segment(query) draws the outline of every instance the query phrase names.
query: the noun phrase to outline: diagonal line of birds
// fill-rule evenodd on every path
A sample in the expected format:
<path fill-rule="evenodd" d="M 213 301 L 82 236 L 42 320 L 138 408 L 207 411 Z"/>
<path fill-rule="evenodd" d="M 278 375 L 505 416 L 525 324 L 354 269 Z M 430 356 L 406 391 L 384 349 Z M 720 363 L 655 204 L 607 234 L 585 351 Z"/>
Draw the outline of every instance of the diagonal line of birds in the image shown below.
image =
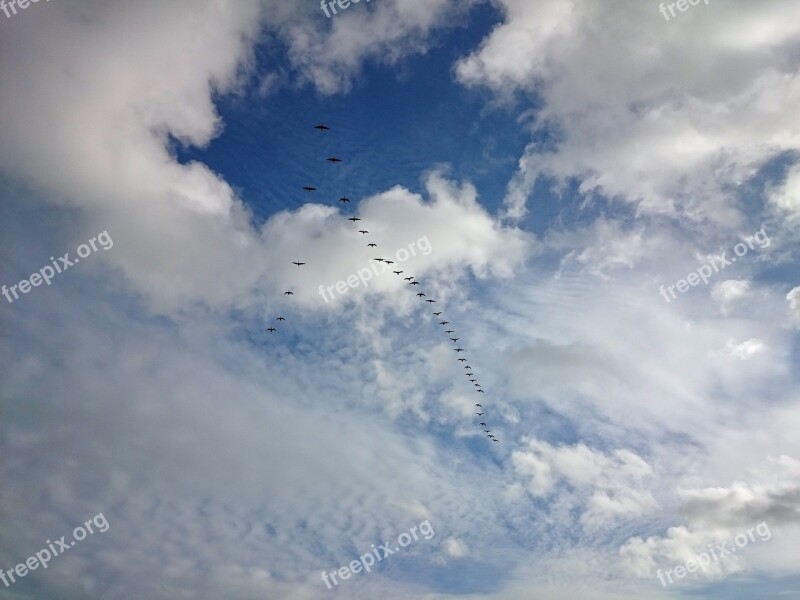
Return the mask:
<path fill-rule="evenodd" d="M 477 424 L 482 430 L 486 437 L 494 442 L 500 442 L 488 427 L 484 408 L 481 403 L 475 403 L 475 414 L 480 420 Z M 467 359 L 460 354 L 466 350 L 457 344 L 460 338 L 451 336 L 457 332 L 449 328 L 443 330 L 456 347 L 452 348 L 456 353 L 458 362 L 467 363 Z M 465 374 L 475 389 L 476 393 L 485 394 L 470 365 L 464 364 Z M 451 323 L 442 317 L 443 311 L 437 310 L 431 314 L 443 320 L 437 322 L 439 326 L 445 327 Z M 422 285 L 414 276 L 408 276 L 403 279 L 411 286 Z M 415 295 L 420 298 L 425 298 L 425 302 L 432 305 L 436 303 L 435 299 L 427 298 L 425 292 L 419 291 Z M 331 129 L 323 122 L 313 127 L 323 134 Z M 325 159 L 333 165 L 339 163 L 343 160 L 336 156 L 330 156 Z M 309 193 L 317 191 L 316 187 L 307 184 L 302 189 Z M 347 219 L 355 225 L 363 221 L 359 217 L 354 216 Z M 274 326 L 270 326 L 265 330 L 272 335 L 279 330 Z M 381 258 L 374 258 L 373 260 L 394 265 L 393 261 Z M 343 205 L 350 202 L 349 198 L 343 196 L 338 201 Z M 369 234 L 369 230 L 365 229 L 354 230 L 363 236 Z M 294 261 L 291 263 L 299 268 L 307 264 L 301 261 Z M 379 247 L 376 242 L 368 242 L 367 247 L 372 248 Z M 392 270 L 397 277 L 405 273 L 401 270 Z M 283 316 L 278 316 L 274 321 L 279 322 L 287 321 Z M 283 296 L 294 296 L 294 291 L 287 290 Z"/>

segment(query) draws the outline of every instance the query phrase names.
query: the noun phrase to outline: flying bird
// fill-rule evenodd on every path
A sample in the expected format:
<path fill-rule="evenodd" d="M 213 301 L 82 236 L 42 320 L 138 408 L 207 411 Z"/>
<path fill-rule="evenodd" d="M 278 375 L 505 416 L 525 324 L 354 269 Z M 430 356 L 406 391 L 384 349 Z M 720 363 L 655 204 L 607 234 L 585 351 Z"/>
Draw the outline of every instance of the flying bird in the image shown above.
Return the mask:
<path fill-rule="evenodd" d="M 451 338 L 450 337 L 451 341 L 456 342 L 461 338 Z"/>
<path fill-rule="evenodd" d="M 380 262 L 382 262 L 385 260 L 381 258 L 374 258 L 373 260 Z"/>
<path fill-rule="evenodd" d="M 439 312 L 433 312 L 432 314 L 435 316 L 440 316 L 442 313 L 442 311 L 437 311 Z"/>
<path fill-rule="evenodd" d="M 416 281 L 412 281 L 411 280 L 410 285 L 420 285 L 420 282 Z"/>
<path fill-rule="evenodd" d="M 499 442 L 499 439 L 493 438 L 493 440 L 491 441 L 495 442 Z"/>
<path fill-rule="evenodd" d="M 368 243 L 367 246 L 370 247 L 377 247 L 377 244 L 375 243 Z"/>
<path fill-rule="evenodd" d="M 278 331 L 273 327 L 270 327 L 269 329 L 268 327 L 266 331 L 270 332 L 274 332 Z"/>
<path fill-rule="evenodd" d="M 299 267 L 304 265 L 307 263 L 303 262 L 293 262 L 293 264 Z"/>
<path fill-rule="evenodd" d="M 474 406 L 482 408 L 482 405 L 481 404 L 477 404 Z"/>
<path fill-rule="evenodd" d="M 347 197 L 343 197 L 339 199 L 339 202 L 345 203 L 349 203 L 350 201 Z"/>
<path fill-rule="evenodd" d="M 454 352 L 455 351 L 458 353 L 465 351 L 463 350 L 465 349 L 458 347 L 460 348 L 454 348 Z"/>
<path fill-rule="evenodd" d="M 486 427 L 487 426 L 485 422 L 480 422 L 479 424 L 482 426 Z M 479 413 L 482 414 L 484 413 Z M 476 414 L 478 414 L 477 412 Z"/>
<path fill-rule="evenodd" d="M 474 383 L 474 382 L 478 381 L 475 379 L 471 379 L 473 378 L 469 379 L 469 381 Z"/>
<path fill-rule="evenodd" d="M 480 393 L 484 393 L 485 392 L 481 389 L 477 389 L 479 390 L 475 390 Z"/>
<path fill-rule="evenodd" d="M 386 264 L 394 264 L 394 261 L 389 260 L 385 260 Z"/>
<path fill-rule="evenodd" d="M 447 321 L 443 321 L 438 324 L 442 325 L 446 325 L 450 323 Z"/>
<path fill-rule="evenodd" d="M 436 301 L 432 299 L 427 300 L 428 303 L 435 303 Z"/>
<path fill-rule="evenodd" d="M 459 358 L 458 361 L 462 362 L 466 362 L 466 359 L 464 358 Z"/>
<path fill-rule="evenodd" d="M 330 158 L 325 159 L 333 164 L 340 162 L 342 162 L 341 159 L 340 159 L 336 157 L 328 157 Z"/>
<path fill-rule="evenodd" d="M 303 189 L 309 192 L 316 191 L 317 188 L 316 188 L 312 186 L 304 186 Z"/>
<path fill-rule="evenodd" d="M 321 124 L 316 125 L 314 128 L 319 130 L 321 132 L 329 130 L 330 128 L 321 123 Z"/>
<path fill-rule="evenodd" d="M 403 271 L 399 270 L 397 271 L 393 271 L 394 274 L 399 275 L 403 273 Z"/>
<path fill-rule="evenodd" d="M 370 232 L 367 230 L 359 230 L 358 232 L 362 234 L 367 234 Z"/>
<path fill-rule="evenodd" d="M 404 279 L 404 280 L 409 281 L 413 280 L 415 278 L 411 277 L 407 277 L 405 278 Z"/>
<path fill-rule="evenodd" d="M 350 218 L 347 219 L 354 222 L 354 223 L 361 220 L 360 218 L 354 217 L 352 217 Z"/>
<path fill-rule="evenodd" d="M 425 295 L 424 293 L 420 292 L 416 294 L 419 297 L 424 297 Z"/>
<path fill-rule="evenodd" d="M 283 294 L 285 295 L 294 295 L 292 291 L 288 291 Z"/>
<path fill-rule="evenodd" d="M 445 333 L 447 334 L 454 333 L 454 331 L 452 330 L 446 330 Z"/>
<path fill-rule="evenodd" d="M 275 319 L 278 321 L 285 321 L 285 318 L 281 316 L 280 316 Z"/>

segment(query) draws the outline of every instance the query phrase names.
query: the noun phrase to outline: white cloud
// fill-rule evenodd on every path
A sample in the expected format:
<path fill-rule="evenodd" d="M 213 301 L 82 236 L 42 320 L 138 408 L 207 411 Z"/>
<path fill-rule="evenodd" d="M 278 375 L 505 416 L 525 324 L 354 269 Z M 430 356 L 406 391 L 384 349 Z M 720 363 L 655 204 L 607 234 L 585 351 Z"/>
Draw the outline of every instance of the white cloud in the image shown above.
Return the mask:
<path fill-rule="evenodd" d="M 558 141 L 549 145 L 530 143 L 506 197 L 508 214 L 515 218 L 524 214 L 527 197 L 539 177 L 578 178 L 582 194 L 595 191 L 635 204 L 640 212 L 662 213 L 735 225 L 743 219 L 735 201 L 736 188 L 767 161 L 785 151 L 800 149 L 800 135 L 794 121 L 800 101 L 800 82 L 792 50 L 800 27 L 800 7 L 790 0 L 755 5 L 745 0 L 698 7 L 670 23 L 665 22 L 656 4 L 638 3 L 609 6 L 586 0 L 551 0 L 533 3 L 522 0 L 501 0 L 506 22 L 488 35 L 481 47 L 457 64 L 458 79 L 468 86 L 487 86 L 505 97 L 518 90 L 539 95 L 544 103 L 533 124 L 533 130 L 556 128 Z M 744 30 L 758 33 L 740 35 Z"/>
<path fill-rule="evenodd" d="M 748 485 L 742 482 L 735 482 L 731 486 L 678 490 L 687 524 L 669 528 L 664 536 L 632 537 L 620 548 L 620 555 L 627 568 L 640 577 L 651 577 L 656 566 L 665 569 L 698 557 L 702 553 L 709 554 L 711 559 L 707 566 L 695 574 L 694 578 L 718 579 L 743 570 L 754 560 L 762 570 L 785 550 L 785 542 L 772 542 L 780 547 L 771 552 L 764 548 L 752 548 L 734 555 L 737 549 L 772 541 L 774 531 L 794 530 L 800 522 L 797 500 L 800 496 L 800 462 L 786 455 L 770 459 L 770 464 L 782 475 L 781 483 Z M 734 549 L 734 553 L 726 553 L 717 545 L 724 542 L 726 550 Z M 780 557 L 781 564 L 786 563 L 786 557 Z"/>
<path fill-rule="evenodd" d="M 513 453 L 511 459 L 516 474 L 523 479 L 529 492 L 535 497 L 546 497 L 556 493 L 558 485 L 566 485 L 569 491 L 562 494 L 570 499 L 561 498 L 560 502 L 578 502 L 576 507 L 581 513 L 581 522 L 588 527 L 597 527 L 621 517 L 637 516 L 655 507 L 655 500 L 645 486 L 645 480 L 653 475 L 651 467 L 636 454 L 624 449 L 605 454 L 591 449 L 582 443 L 572 446 L 554 446 L 546 442 L 532 439 L 527 441 L 527 448 Z"/>
<path fill-rule="evenodd" d="M 800 326 L 800 286 L 794 288 L 787 294 L 786 299 L 791 319 Z"/>
<path fill-rule="evenodd" d="M 711 293 L 712 298 L 719 304 L 720 310 L 723 315 L 727 314 L 732 304 L 739 300 L 744 298 L 750 293 L 751 289 L 750 281 L 746 280 L 726 280 L 715 284 L 712 288 Z"/>
<path fill-rule="evenodd" d="M 726 342 L 723 354 L 739 360 L 750 360 L 756 355 L 768 350 L 765 344 L 762 340 L 752 338 L 739 343 L 734 340 L 730 339 Z"/>

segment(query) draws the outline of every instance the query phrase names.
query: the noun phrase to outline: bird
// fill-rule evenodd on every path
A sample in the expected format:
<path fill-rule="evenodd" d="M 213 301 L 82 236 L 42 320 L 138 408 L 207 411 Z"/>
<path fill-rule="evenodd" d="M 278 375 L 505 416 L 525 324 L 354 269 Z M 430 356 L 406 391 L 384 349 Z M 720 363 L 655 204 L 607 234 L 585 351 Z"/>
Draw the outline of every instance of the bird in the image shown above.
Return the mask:
<path fill-rule="evenodd" d="M 288 291 L 283 294 L 285 295 L 294 295 L 294 293 L 292 291 Z"/>
<path fill-rule="evenodd" d="M 435 303 L 436 301 L 432 299 L 428 299 L 430 300 L 427 300 L 427 302 L 431 303 Z"/>
<path fill-rule="evenodd" d="M 443 325 L 449 324 L 449 322 L 445 321 L 443 321 L 438 324 Z"/>
<path fill-rule="evenodd" d="M 499 442 L 499 439 L 493 438 L 492 441 L 495 442 Z"/>
<path fill-rule="evenodd" d="M 463 362 L 467 361 L 466 360 L 466 358 L 459 358 L 458 361 Z"/>
<path fill-rule="evenodd" d="M 485 429 L 484 428 L 484 432 L 489 433 L 491 432 L 491 430 Z M 492 436 L 487 436 L 490 437 Z"/>
<path fill-rule="evenodd" d="M 312 186 L 304 186 L 303 189 L 309 192 L 316 191 L 316 188 Z"/>
<path fill-rule="evenodd" d="M 397 271 L 393 271 L 394 274 L 399 275 L 403 273 L 402 269 Z"/>
<path fill-rule="evenodd" d="M 458 353 L 465 351 L 463 350 L 465 349 L 458 347 L 460 348 L 454 348 L 453 350 L 457 352 Z"/>
<path fill-rule="evenodd" d="M 410 285 L 420 285 L 420 282 L 416 281 L 412 281 L 411 280 Z"/>
<path fill-rule="evenodd" d="M 330 158 L 325 159 L 333 164 L 340 162 L 342 162 L 341 159 L 340 159 L 336 157 L 328 157 Z"/>
<path fill-rule="evenodd" d="M 339 199 L 339 202 L 345 203 L 349 203 L 350 202 L 349 198 L 345 197 L 343 197 Z"/>
<path fill-rule="evenodd" d="M 370 247 L 377 247 L 377 244 L 375 243 L 368 243 L 367 246 Z"/>
<path fill-rule="evenodd" d="M 474 406 L 482 408 L 482 405 L 481 404 L 477 404 Z"/>
<path fill-rule="evenodd" d="M 354 222 L 354 223 L 361 220 L 360 218 L 354 217 L 352 217 L 350 218 L 347 219 Z"/>
<path fill-rule="evenodd" d="M 481 389 L 477 389 L 479 390 L 475 390 L 480 393 L 484 393 L 485 392 Z"/>
<path fill-rule="evenodd" d="M 385 260 L 382 258 L 374 258 L 373 260 L 377 261 L 378 262 L 382 262 Z"/>
<path fill-rule="evenodd" d="M 467 365 L 468 366 L 463 367 L 466 369 L 471 369 L 471 367 Z"/>
<path fill-rule="evenodd" d="M 394 264 L 394 261 L 388 260 L 383 261 L 387 264 Z"/>
<path fill-rule="evenodd" d="M 457 342 L 460 338 L 450 338 L 453 342 Z"/>
<path fill-rule="evenodd" d="M 415 278 L 411 277 L 407 277 L 405 278 L 404 279 L 404 280 L 409 281 L 413 280 Z"/>
<path fill-rule="evenodd" d="M 474 383 L 474 382 L 478 381 L 475 379 L 471 379 L 473 378 L 469 379 L 469 381 Z"/>
<path fill-rule="evenodd" d="M 321 132 L 323 132 L 329 130 L 330 128 L 321 123 L 317 125 L 313 128 L 317 129 Z"/>
<path fill-rule="evenodd" d="M 479 424 L 482 426 L 486 427 L 487 426 L 485 422 L 480 422 Z M 478 414 L 477 412 L 476 414 Z"/>
<path fill-rule="evenodd" d="M 299 267 L 304 265 L 307 263 L 303 262 L 293 262 L 293 264 Z"/>
<path fill-rule="evenodd" d="M 446 330 L 445 333 L 447 334 L 454 333 L 454 331 L 452 330 Z"/>
<path fill-rule="evenodd" d="M 359 230 L 358 232 L 362 234 L 367 234 L 370 232 L 367 230 Z"/>
<path fill-rule="evenodd" d="M 281 316 L 280 316 L 275 319 L 278 321 L 285 321 L 285 318 Z"/>
<path fill-rule="evenodd" d="M 431 313 L 435 316 L 439 316 L 443 313 L 440 311 L 436 312 Z"/>
<path fill-rule="evenodd" d="M 465 374 L 468 376 L 472 376 L 474 374 L 470 372 Z M 474 381 L 476 380 L 472 380 L 470 381 Z"/>
<path fill-rule="evenodd" d="M 424 297 L 425 295 L 424 293 L 420 292 L 416 294 L 419 297 Z"/>
<path fill-rule="evenodd" d="M 268 327 L 266 331 L 270 332 L 274 332 L 278 331 L 273 327 L 270 327 L 269 329 Z"/>
<path fill-rule="evenodd" d="M 474 383 L 475 388 L 476 387 L 480 387 L 479 388 L 482 386 L 478 383 Z"/>

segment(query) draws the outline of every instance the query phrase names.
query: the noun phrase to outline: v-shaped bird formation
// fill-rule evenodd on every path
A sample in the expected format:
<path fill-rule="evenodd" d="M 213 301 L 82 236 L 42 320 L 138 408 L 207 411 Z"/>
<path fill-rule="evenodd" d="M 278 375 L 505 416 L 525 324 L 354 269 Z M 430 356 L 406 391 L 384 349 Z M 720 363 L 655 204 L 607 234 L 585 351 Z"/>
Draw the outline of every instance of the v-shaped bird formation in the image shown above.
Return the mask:
<path fill-rule="evenodd" d="M 480 420 L 477 424 L 485 435 L 494 442 L 500 441 L 492 432 L 487 423 L 488 419 L 483 404 L 475 402 L 475 414 Z M 407 276 L 402 279 L 410 286 L 412 290 L 416 290 L 416 296 L 430 305 L 437 303 L 435 299 L 430 298 L 416 286 L 423 285 L 413 276 Z M 454 350 L 457 362 L 464 363 L 469 362 L 466 357 L 460 354 L 467 351 L 458 345 L 459 337 L 449 337 L 457 332 L 449 328 L 442 331 L 455 346 Z M 466 376 L 475 389 L 475 393 L 486 394 L 475 375 L 474 370 L 469 364 L 463 365 Z M 353 223 L 354 232 L 363 236 L 371 233 L 366 229 L 355 229 L 364 225 L 355 225 L 363 220 L 355 216 L 347 218 Z M 451 323 L 442 317 L 444 311 L 438 310 L 432 313 L 437 319 L 438 326 L 445 327 Z M 331 129 L 323 123 L 314 126 L 320 133 L 325 133 Z M 338 157 L 332 156 L 324 159 L 334 165 L 343 161 Z M 395 262 L 379 257 L 372 260 L 391 265 Z M 308 192 L 318 191 L 316 187 L 308 185 L 301 188 Z M 265 330 L 271 334 L 278 332 L 276 326 L 271 326 Z M 299 268 L 307 264 L 298 260 L 291 263 Z M 373 248 L 378 248 L 377 242 L 369 242 L 366 247 Z M 343 204 L 351 201 L 346 197 L 342 197 L 338 201 Z M 401 270 L 393 270 L 393 274 L 399 276 L 405 273 Z M 284 292 L 284 296 L 293 296 L 294 292 L 290 290 Z M 274 320 L 278 322 L 285 321 L 285 317 L 279 316 Z"/>

